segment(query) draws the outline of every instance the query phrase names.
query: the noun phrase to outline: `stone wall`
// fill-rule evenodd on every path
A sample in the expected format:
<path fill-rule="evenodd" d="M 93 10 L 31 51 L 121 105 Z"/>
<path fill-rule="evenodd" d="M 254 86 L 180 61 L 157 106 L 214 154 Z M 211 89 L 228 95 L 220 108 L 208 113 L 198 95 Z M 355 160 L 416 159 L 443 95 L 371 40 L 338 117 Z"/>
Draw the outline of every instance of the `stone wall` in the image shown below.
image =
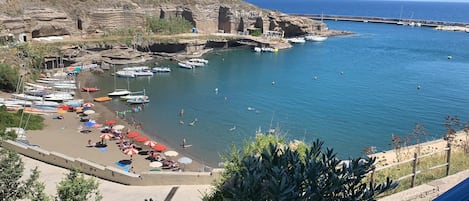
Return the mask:
<path fill-rule="evenodd" d="M 210 172 L 144 172 L 140 174 L 133 174 L 114 167 L 100 165 L 80 158 L 74 158 L 55 152 L 50 152 L 37 147 L 28 146 L 9 140 L 1 143 L 1 147 L 12 150 L 29 157 L 38 160 L 61 167 L 69 169 L 75 168 L 86 174 L 98 177 L 99 178 L 127 185 L 135 185 L 139 186 L 152 185 L 189 185 L 212 184 L 214 180 L 219 178 L 222 170 L 220 169 L 214 169 Z"/>

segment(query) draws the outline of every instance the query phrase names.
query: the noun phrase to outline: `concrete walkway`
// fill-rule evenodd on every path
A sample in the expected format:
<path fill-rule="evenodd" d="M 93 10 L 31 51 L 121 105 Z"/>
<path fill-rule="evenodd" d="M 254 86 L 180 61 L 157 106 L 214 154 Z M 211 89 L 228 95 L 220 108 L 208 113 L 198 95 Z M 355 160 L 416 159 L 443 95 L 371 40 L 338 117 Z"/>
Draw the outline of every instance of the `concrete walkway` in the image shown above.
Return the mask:
<path fill-rule="evenodd" d="M 203 194 L 211 189 L 211 185 L 185 185 L 163 186 L 131 186 L 123 185 L 96 178 L 99 182 L 99 189 L 104 201 L 113 201 L 117 200 L 122 201 L 141 201 L 152 198 L 155 201 L 200 201 Z M 25 170 L 24 171 L 25 175 L 30 174 L 30 170 L 37 166 L 40 171 L 40 176 L 39 180 L 46 185 L 45 193 L 49 195 L 56 195 L 56 186 L 65 176 L 68 172 L 68 170 L 23 156 L 21 156 L 24 163 Z"/>
<path fill-rule="evenodd" d="M 451 188 L 459 183 L 465 179 L 469 177 L 469 169 L 464 171 L 460 172 L 453 175 L 430 182 L 426 184 L 423 184 L 407 190 L 379 199 L 379 201 L 425 201 L 432 200 L 449 190 Z"/>

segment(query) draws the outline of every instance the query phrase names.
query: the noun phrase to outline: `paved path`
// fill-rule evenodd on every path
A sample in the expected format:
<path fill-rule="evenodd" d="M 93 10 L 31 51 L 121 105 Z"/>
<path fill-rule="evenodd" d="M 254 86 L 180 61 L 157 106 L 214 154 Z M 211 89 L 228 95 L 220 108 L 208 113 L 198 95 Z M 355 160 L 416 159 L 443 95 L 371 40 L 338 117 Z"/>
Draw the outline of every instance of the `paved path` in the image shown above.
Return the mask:
<path fill-rule="evenodd" d="M 420 185 L 408 190 L 404 191 L 379 199 L 379 201 L 425 201 L 432 200 L 445 192 L 465 179 L 469 177 L 469 169 L 464 171 L 460 172 L 450 176 L 429 182 L 430 183 Z"/>
<path fill-rule="evenodd" d="M 128 186 L 115 183 L 100 179 L 96 179 L 100 182 L 99 189 L 103 197 L 103 201 L 113 201 L 117 200 L 122 201 L 142 201 L 151 198 L 155 201 L 200 201 L 203 193 L 208 191 L 212 187 L 209 185 L 181 185 L 159 186 Z M 40 171 L 40 181 L 45 183 L 46 187 L 45 192 L 49 195 L 56 195 L 56 186 L 65 176 L 69 172 L 66 169 L 58 167 L 23 156 L 21 157 L 25 165 L 25 173 L 29 173 L 29 170 L 37 166 Z"/>

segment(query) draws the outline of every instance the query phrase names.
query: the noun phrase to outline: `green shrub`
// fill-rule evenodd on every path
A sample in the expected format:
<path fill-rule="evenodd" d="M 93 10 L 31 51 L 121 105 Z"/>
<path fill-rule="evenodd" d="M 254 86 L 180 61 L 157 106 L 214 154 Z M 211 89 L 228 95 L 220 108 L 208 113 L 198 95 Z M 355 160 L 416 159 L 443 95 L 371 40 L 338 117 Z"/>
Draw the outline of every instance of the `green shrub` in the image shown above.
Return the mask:
<path fill-rule="evenodd" d="M 146 21 L 146 25 L 147 29 L 154 33 L 163 34 L 173 34 L 186 33 L 190 32 L 193 26 L 192 23 L 185 19 L 181 17 L 179 17 L 168 19 L 161 19 L 157 17 L 148 17 Z"/>
<path fill-rule="evenodd" d="M 2 63 L 0 63 L 0 90 L 8 92 L 13 92 L 16 90 L 16 86 L 19 78 L 19 72 L 18 68 L 13 67 L 9 65 Z"/>
<path fill-rule="evenodd" d="M 250 35 L 255 36 L 261 36 L 262 35 L 262 31 L 259 29 L 255 29 L 251 31 L 250 30 Z"/>

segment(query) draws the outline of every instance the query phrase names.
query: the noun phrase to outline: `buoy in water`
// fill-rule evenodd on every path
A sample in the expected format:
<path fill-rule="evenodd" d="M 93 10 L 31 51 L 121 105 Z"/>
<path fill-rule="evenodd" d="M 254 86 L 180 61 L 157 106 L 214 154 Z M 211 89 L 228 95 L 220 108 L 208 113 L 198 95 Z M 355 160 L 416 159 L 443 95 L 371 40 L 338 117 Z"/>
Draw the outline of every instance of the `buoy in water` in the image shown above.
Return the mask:
<path fill-rule="evenodd" d="M 419 84 L 417 87 L 417 90 L 420 90 L 421 88 L 421 86 Z"/>
<path fill-rule="evenodd" d="M 275 85 L 275 81 L 272 81 L 272 85 Z"/>
<path fill-rule="evenodd" d="M 452 59 L 452 56 L 450 55 L 446 58 L 451 59 Z"/>

